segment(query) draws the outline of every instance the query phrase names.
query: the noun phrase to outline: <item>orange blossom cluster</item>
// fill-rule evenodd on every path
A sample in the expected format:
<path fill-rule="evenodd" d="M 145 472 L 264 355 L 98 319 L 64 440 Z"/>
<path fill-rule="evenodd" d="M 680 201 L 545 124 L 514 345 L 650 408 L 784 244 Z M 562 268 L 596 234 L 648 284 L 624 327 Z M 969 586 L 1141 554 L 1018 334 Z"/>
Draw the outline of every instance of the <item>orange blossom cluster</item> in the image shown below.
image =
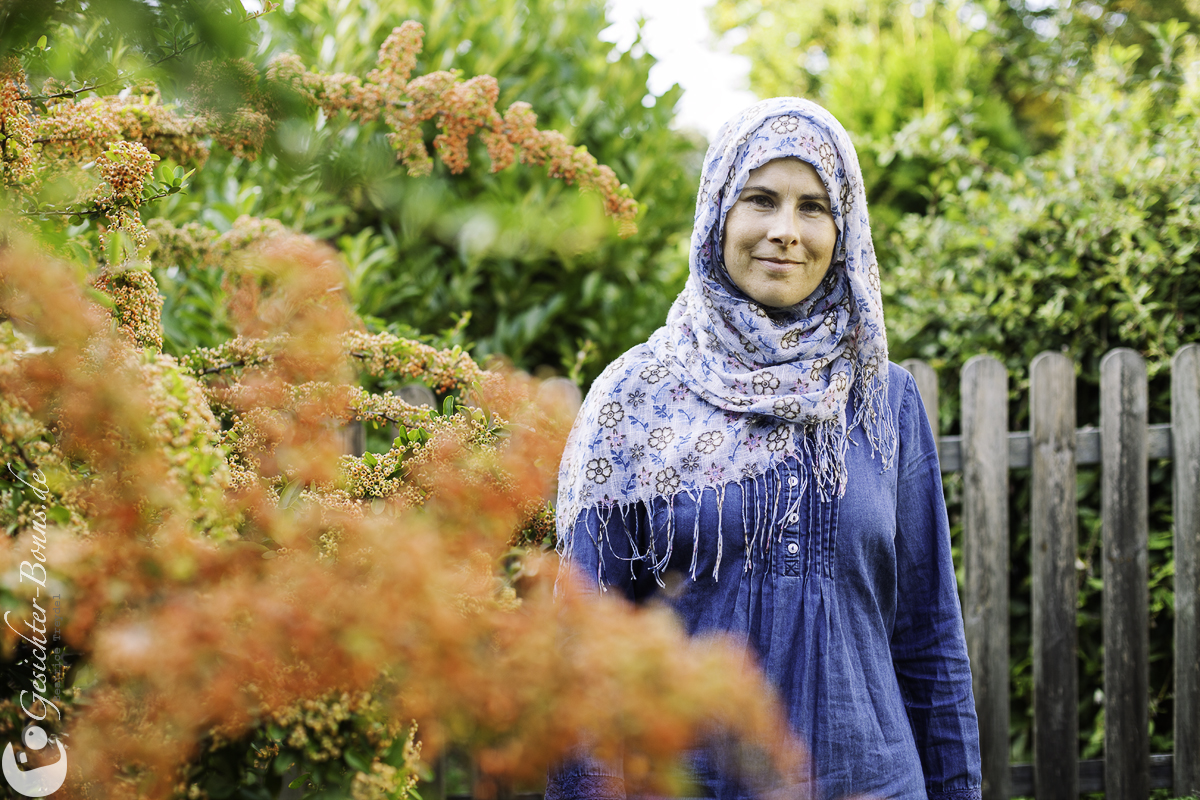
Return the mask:
<path fill-rule="evenodd" d="M 469 165 L 468 139 L 480 130 L 495 171 L 508 167 L 518 156 L 522 164 L 546 165 L 550 175 L 602 195 L 605 212 L 617 219 L 622 236 L 636 232 L 637 203 L 609 167 L 600 164 L 582 147 L 571 146 L 559 132 L 538 130 L 536 117 L 528 103 L 514 103 L 502 116 L 495 106 L 500 94 L 496 79 L 485 74 L 463 81 L 457 72 L 440 71 L 409 79 L 423 42 L 424 29 L 418 22 L 409 21 L 396 28 L 381 46 L 376 68 L 364 80 L 355 76 L 308 71 L 295 55 L 282 56 L 274 60 L 267 74 L 332 115 L 342 110 L 358 121 L 380 120 L 390 128 L 389 139 L 411 175 L 428 175 L 433 162 L 424 142 L 422 124 L 433 119 L 439 130 L 432 145 L 452 173 L 460 173 Z"/>

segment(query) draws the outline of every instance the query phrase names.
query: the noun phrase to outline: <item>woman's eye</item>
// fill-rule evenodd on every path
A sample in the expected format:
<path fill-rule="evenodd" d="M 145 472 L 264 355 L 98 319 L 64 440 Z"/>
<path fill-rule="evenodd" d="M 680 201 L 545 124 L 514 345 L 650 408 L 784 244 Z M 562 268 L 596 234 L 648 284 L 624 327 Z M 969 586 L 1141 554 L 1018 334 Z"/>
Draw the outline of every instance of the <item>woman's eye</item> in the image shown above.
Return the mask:
<path fill-rule="evenodd" d="M 752 204 L 765 208 L 773 207 L 772 201 L 767 197 L 763 195 L 755 195 L 747 199 Z"/>
<path fill-rule="evenodd" d="M 821 213 L 825 211 L 825 208 L 819 203 L 812 201 L 803 203 L 800 207 L 800 210 L 806 213 Z"/>

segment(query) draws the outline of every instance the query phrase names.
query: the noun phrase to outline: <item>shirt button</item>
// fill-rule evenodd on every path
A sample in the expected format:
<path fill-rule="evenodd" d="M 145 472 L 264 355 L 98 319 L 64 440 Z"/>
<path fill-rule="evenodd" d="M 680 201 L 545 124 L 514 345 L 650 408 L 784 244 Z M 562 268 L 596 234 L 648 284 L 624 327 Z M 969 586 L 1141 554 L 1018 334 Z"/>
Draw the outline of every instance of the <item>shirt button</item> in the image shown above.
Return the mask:
<path fill-rule="evenodd" d="M 798 478 L 794 476 L 790 476 L 788 480 L 788 485 L 791 487 L 796 487 L 798 484 Z"/>
<path fill-rule="evenodd" d="M 787 552 L 793 555 L 797 553 L 799 549 L 798 544 L 794 543 L 789 543 L 787 547 Z"/>
<path fill-rule="evenodd" d="M 788 522 L 793 524 L 798 522 L 800 516 L 796 513 L 793 513 L 788 516 Z"/>

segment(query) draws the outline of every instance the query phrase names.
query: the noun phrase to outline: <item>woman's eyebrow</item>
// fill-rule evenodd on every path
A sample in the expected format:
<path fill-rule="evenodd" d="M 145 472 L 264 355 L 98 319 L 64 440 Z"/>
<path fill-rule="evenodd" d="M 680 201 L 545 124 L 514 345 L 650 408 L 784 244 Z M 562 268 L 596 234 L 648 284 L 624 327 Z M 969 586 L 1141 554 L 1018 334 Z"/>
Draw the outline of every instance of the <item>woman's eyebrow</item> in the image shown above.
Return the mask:
<path fill-rule="evenodd" d="M 743 188 L 742 193 L 751 192 L 760 192 L 776 200 L 780 196 L 778 192 L 765 186 L 757 185 L 750 185 Z M 821 193 L 819 194 L 802 194 L 798 196 L 798 199 L 803 201 L 812 200 L 828 201 L 829 197 L 827 193 Z"/>

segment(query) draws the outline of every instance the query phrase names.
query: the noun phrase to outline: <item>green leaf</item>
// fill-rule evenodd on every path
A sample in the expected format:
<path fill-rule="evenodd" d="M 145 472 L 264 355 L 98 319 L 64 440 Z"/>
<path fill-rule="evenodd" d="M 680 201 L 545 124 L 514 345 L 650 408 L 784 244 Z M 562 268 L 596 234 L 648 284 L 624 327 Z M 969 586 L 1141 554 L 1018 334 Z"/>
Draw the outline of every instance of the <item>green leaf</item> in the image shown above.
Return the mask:
<path fill-rule="evenodd" d="M 286 509 L 292 504 L 304 488 L 300 481 L 290 481 L 281 492 L 279 504 L 280 508 Z"/>
<path fill-rule="evenodd" d="M 305 784 L 311 776 L 311 773 L 304 773 L 288 784 L 288 789 L 299 789 L 303 788 Z"/>
<path fill-rule="evenodd" d="M 115 304 L 112 298 L 105 293 L 91 286 L 84 286 L 84 293 L 94 302 L 109 310 L 115 309 Z"/>
<path fill-rule="evenodd" d="M 362 457 L 363 462 L 369 466 L 374 467 L 378 465 L 378 460 L 373 453 L 367 452 Z"/>
<path fill-rule="evenodd" d="M 347 749 L 344 754 L 344 759 L 347 765 L 359 772 L 366 773 L 370 771 L 370 765 L 366 759 L 358 753 L 352 749 Z"/>
<path fill-rule="evenodd" d="M 43 34 L 39 38 L 36 44 L 36 48 L 43 51 L 47 49 L 47 45 L 48 41 L 47 36 Z"/>

